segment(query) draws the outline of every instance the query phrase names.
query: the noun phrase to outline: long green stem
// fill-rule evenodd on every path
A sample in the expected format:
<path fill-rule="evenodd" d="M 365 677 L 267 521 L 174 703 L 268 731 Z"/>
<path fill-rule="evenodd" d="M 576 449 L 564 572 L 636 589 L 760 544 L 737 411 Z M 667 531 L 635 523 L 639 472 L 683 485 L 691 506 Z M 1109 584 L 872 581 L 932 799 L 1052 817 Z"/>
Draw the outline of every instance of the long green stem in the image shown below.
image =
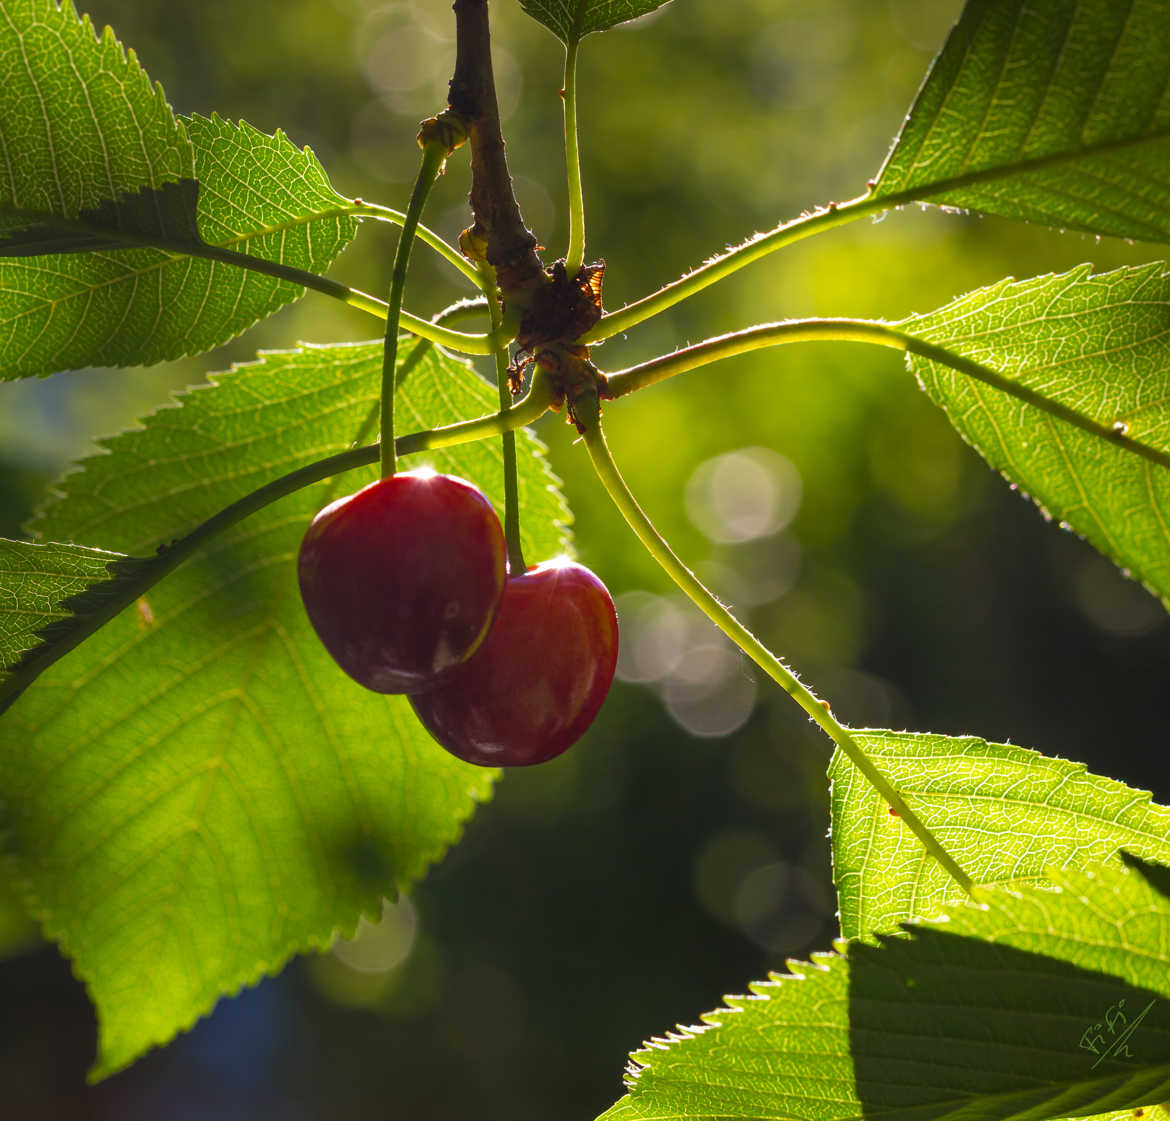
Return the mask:
<path fill-rule="evenodd" d="M 516 443 L 514 430 L 508 428 L 501 436 L 505 497 L 504 529 L 510 572 L 516 575 L 522 574 L 528 570 L 523 555 L 520 528 Z M 507 351 L 503 347 L 494 355 L 500 410 L 500 415 L 506 416 L 512 408 L 512 395 L 510 390 Z M 485 261 L 481 263 L 483 291 L 487 299 L 493 329 L 499 327 L 502 313 L 494 269 Z"/>
<path fill-rule="evenodd" d="M 478 274 L 473 264 L 465 258 L 459 250 L 448 243 L 439 235 L 420 222 L 417 226 L 415 237 L 437 252 L 466 277 L 475 284 L 479 283 Z M 406 214 L 392 208 L 355 199 L 351 205 L 341 209 L 342 213 L 358 216 L 367 216 L 401 226 L 406 222 Z"/>
<path fill-rule="evenodd" d="M 658 563 L 683 592 L 770 677 L 786 691 L 847 756 L 953 879 L 969 894 L 972 890 L 972 882 L 852 737 L 848 729 L 836 720 L 829 709 L 741 623 L 729 612 L 676 555 L 654 527 L 627 487 L 612 458 L 599 421 L 587 425 L 584 437 L 591 460 L 600 480 L 629 526 Z"/>
<path fill-rule="evenodd" d="M 151 558 L 127 557 L 111 563 L 111 579 L 87 589 L 86 595 L 93 593 L 94 609 L 86 614 L 72 616 L 70 629 L 58 628 L 52 641 L 30 651 L 0 684 L 0 714 L 43 672 L 222 533 L 277 500 L 331 476 L 380 461 L 380 447 L 373 445 L 344 451 L 288 473 L 227 506 L 180 539 L 162 548 Z M 435 429 L 413 433 L 395 440 L 398 456 L 481 440 L 532 423 L 550 407 L 553 394 L 542 373 L 537 374 L 527 396 L 504 413 L 498 413 Z"/>
<path fill-rule="evenodd" d="M 381 426 L 381 472 L 383 479 L 394 475 L 396 468 L 396 457 L 393 437 L 394 427 L 395 384 L 398 331 L 407 271 L 414 237 L 426 199 L 441 170 L 448 150 L 437 141 L 428 141 L 423 146 L 423 156 L 412 192 L 395 255 L 389 297 L 383 355 L 380 422 Z"/>
<path fill-rule="evenodd" d="M 884 211 L 891 205 L 890 199 L 874 200 L 866 195 L 844 203 L 836 204 L 786 223 L 767 233 L 756 235 L 740 245 L 715 258 L 649 296 L 604 315 L 579 341 L 586 344 L 600 342 L 661 312 L 768 254 L 807 237 L 844 225 L 863 217 Z"/>
<path fill-rule="evenodd" d="M 487 334 L 469 334 L 445 328 L 433 320 L 423 319 L 401 309 L 399 316 L 399 327 L 405 331 L 459 353 L 482 355 L 492 354 L 500 346 L 507 346 L 515 337 L 515 327 L 506 323 L 499 332 Z M 309 285 L 316 290 L 339 299 L 384 321 L 389 313 L 387 302 L 316 276 L 323 284 Z"/>
<path fill-rule="evenodd" d="M 913 354 L 946 366 L 1028 404 L 1086 432 L 1114 444 L 1163 467 L 1170 467 L 1170 453 L 1144 444 L 1109 423 L 1101 423 L 1002 374 L 943 347 L 918 338 L 896 326 L 880 322 L 840 318 L 796 320 L 757 326 L 743 331 L 713 338 L 607 376 L 609 394 L 616 398 L 715 361 L 767 347 L 797 342 L 844 341 L 866 343 Z"/>
<path fill-rule="evenodd" d="M 490 355 L 501 347 L 506 347 L 516 338 L 517 324 L 506 320 L 499 331 L 488 334 L 469 334 L 452 330 L 402 311 L 399 320 L 400 328 L 419 337 L 427 339 L 455 352 L 477 355 Z"/>
<path fill-rule="evenodd" d="M 564 80 L 562 89 L 568 199 L 569 237 L 565 261 L 566 273 L 570 279 L 576 276 L 583 263 L 585 240 L 583 194 L 579 156 L 577 122 L 576 69 L 578 50 L 580 40 L 573 40 L 566 49 Z"/>

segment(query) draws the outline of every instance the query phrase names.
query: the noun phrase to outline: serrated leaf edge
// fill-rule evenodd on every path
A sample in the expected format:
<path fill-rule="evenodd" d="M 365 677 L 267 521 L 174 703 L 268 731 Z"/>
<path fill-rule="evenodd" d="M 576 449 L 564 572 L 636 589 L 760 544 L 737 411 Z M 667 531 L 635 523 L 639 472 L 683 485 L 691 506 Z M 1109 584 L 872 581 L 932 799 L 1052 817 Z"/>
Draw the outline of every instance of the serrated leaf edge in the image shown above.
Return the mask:
<path fill-rule="evenodd" d="M 7 877 L 30 918 L 40 927 L 45 938 L 55 943 L 69 963 L 72 975 L 84 986 L 91 1005 L 98 1013 L 99 1029 L 98 1054 L 86 1080 L 93 1084 L 127 1067 L 149 1052 L 166 1045 L 179 1034 L 186 1032 L 212 1012 L 221 1000 L 238 996 L 245 988 L 254 988 L 264 980 L 280 973 L 292 958 L 308 951 L 325 952 L 339 938 L 352 938 L 362 918 L 376 922 L 381 912 L 371 906 L 349 909 L 339 922 L 326 933 L 311 936 L 282 959 L 260 959 L 252 969 L 244 970 L 220 992 L 194 1010 L 191 1015 L 176 1023 L 171 1035 L 154 1043 L 117 1065 L 102 1064 L 102 1025 L 100 1008 L 86 975 L 73 958 L 66 930 L 57 926 L 52 912 L 41 901 L 28 877 L 22 873 L 8 843 L 8 830 L 0 832 L 0 848 Z M 427 872 L 444 859 L 449 850 L 461 841 L 471 818 L 479 807 L 491 801 L 500 770 L 482 769 L 465 791 L 465 808 L 451 819 L 455 831 L 432 854 L 421 856 L 415 866 L 400 870 L 395 884 L 387 885 L 395 896 L 410 885 L 420 882 Z"/>

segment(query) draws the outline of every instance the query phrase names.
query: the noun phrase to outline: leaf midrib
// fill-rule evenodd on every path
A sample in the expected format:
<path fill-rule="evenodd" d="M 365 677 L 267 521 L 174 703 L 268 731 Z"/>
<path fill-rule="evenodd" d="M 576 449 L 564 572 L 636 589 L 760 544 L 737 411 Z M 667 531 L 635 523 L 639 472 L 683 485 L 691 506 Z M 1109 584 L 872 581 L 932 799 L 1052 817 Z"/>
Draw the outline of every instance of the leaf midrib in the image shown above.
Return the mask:
<path fill-rule="evenodd" d="M 1089 146 L 1052 153 L 1048 155 L 994 166 L 910 188 L 906 188 L 887 195 L 880 195 L 880 182 L 869 200 L 891 207 L 908 202 L 928 200 L 951 191 L 985 182 L 990 182 L 1010 176 L 1024 174 L 1114 152 L 1156 143 L 1170 138 L 1170 126 L 1155 131 Z"/>
<path fill-rule="evenodd" d="M 897 787 L 903 794 L 914 798 L 920 803 L 943 803 L 949 801 L 990 803 L 996 805 L 1013 805 L 1023 808 L 1050 808 L 1078 821 L 1082 820 L 1096 826 L 1107 822 L 1134 839 L 1150 841 L 1165 851 L 1167 847 L 1165 835 L 1161 833 L 1144 832 L 1131 825 L 1123 825 L 1115 819 L 1107 818 L 1074 808 L 1050 807 L 1043 803 L 1031 802 L 1007 795 L 968 793 L 961 795 L 949 795 L 923 791 L 900 781 Z M 1136 805 L 1153 806 L 1152 801 L 1148 793 L 1143 801 L 1132 800 L 1124 809 Z M 939 832 L 944 832 L 949 828 L 944 825 L 938 825 Z"/>
<path fill-rule="evenodd" d="M 197 258 L 210 260 L 212 264 L 231 264 L 198 252 L 198 247 L 189 243 L 177 243 L 169 239 L 135 236 L 136 245 L 121 245 L 114 249 L 96 249 L 84 254 L 42 254 L 49 257 L 89 255 L 108 263 L 120 265 L 123 270 L 117 277 L 106 279 L 65 296 L 41 301 L 36 307 L 54 307 L 95 291 L 155 272 L 179 260 Z M 266 226 L 219 241 L 204 243 L 209 249 L 235 251 L 234 247 L 264 236 L 289 230 L 323 220 L 353 216 L 354 203 L 332 208 L 278 224 Z M 68 224 L 111 241 L 126 239 L 113 237 L 107 227 L 97 227 L 84 222 L 70 221 L 38 212 L 10 209 L 4 212 L 62 225 Z M 131 252 L 143 249 L 154 250 L 167 255 L 162 259 L 140 268 L 126 269 L 121 259 L 108 256 L 112 252 Z M 31 309 L 2 322 L 13 323 L 23 316 L 32 314 Z M 290 280 L 284 281 L 274 278 L 279 283 L 295 283 Z M 247 268 L 244 261 L 238 267 Z M 27 265 L 31 269 L 37 269 L 36 265 Z M 0 261 L 6 259 L 0 253 Z"/>

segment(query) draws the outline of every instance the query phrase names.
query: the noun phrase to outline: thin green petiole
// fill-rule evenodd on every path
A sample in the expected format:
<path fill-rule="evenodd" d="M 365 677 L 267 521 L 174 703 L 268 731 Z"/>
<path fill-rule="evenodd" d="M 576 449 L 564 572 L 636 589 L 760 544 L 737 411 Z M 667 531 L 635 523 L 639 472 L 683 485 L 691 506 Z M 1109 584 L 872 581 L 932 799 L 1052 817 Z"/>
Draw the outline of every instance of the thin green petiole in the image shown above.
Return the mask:
<path fill-rule="evenodd" d="M 566 47 L 564 78 L 562 91 L 568 199 L 569 237 L 565 260 L 566 274 L 571 279 L 576 276 L 583 263 L 585 240 L 583 195 L 580 167 L 577 129 L 576 64 L 580 40 L 575 40 Z"/>
<path fill-rule="evenodd" d="M 831 204 L 825 208 L 783 224 L 770 232 L 756 235 L 740 245 L 715 258 L 649 296 L 604 315 L 579 341 L 586 344 L 599 342 L 654 316 L 764 256 L 805 238 L 888 209 L 892 204 L 890 199 L 873 200 L 867 195 L 839 204 Z"/>
<path fill-rule="evenodd" d="M 469 334 L 452 330 L 402 311 L 399 318 L 399 328 L 456 352 L 477 355 L 490 355 L 501 347 L 506 347 L 516 338 L 517 324 L 506 321 L 499 330 L 488 334 Z"/>
<path fill-rule="evenodd" d="M 762 325 L 704 341 L 607 376 L 607 389 L 615 399 L 660 381 L 719 360 L 775 345 L 817 341 L 847 341 L 865 343 L 913 354 L 951 368 L 1099 438 L 1119 446 L 1151 462 L 1170 469 L 1170 453 L 1133 439 L 1110 422 L 1102 423 L 996 371 L 938 345 L 916 337 L 894 325 L 880 322 L 840 318 L 796 320 Z"/>
<path fill-rule="evenodd" d="M 501 435 L 505 496 L 504 529 L 510 573 L 518 575 L 527 571 L 522 549 L 520 530 L 516 442 L 514 429 L 507 429 Z M 485 260 L 482 264 L 481 284 L 488 303 L 491 324 L 494 330 L 500 326 L 502 313 L 494 269 Z M 506 348 L 500 348 L 494 356 L 501 416 L 507 416 L 512 407 L 512 396 L 509 384 L 509 374 Z"/>
<path fill-rule="evenodd" d="M 419 222 L 417 226 L 415 236 L 437 252 L 474 284 L 479 285 L 479 278 L 474 265 L 455 248 L 434 231 Z M 351 205 L 345 208 L 343 212 L 356 216 L 366 216 L 401 226 L 406 222 L 406 215 L 392 208 L 355 199 Z"/>
<path fill-rule="evenodd" d="M 809 236 L 914 202 L 929 203 L 937 199 L 945 200 L 961 189 L 998 180 L 1008 175 L 1019 176 L 1026 172 L 1061 166 L 1073 158 L 1068 151 L 1014 163 L 1010 167 L 992 166 L 882 195 L 880 182 L 871 183 L 869 193 L 843 203 L 831 203 L 826 207 L 783 224 L 769 232 L 756 235 L 655 293 L 604 316 L 577 341 L 586 344 L 600 342 L 674 305 L 730 274 L 770 253 Z M 1127 137 L 1120 140 L 1091 146 L 1092 155 L 1124 150 L 1142 141 Z M 1085 156 L 1086 148 L 1077 148 L 1075 154 L 1078 159 Z"/>
<path fill-rule="evenodd" d="M 427 197 L 444 164 L 449 150 L 440 142 L 432 140 L 423 143 L 423 156 L 412 192 L 395 255 L 388 304 L 383 354 L 380 424 L 382 453 L 380 462 L 381 476 L 388 479 L 396 471 L 396 456 L 393 436 L 398 332 L 407 271 L 415 232 Z"/>
<path fill-rule="evenodd" d="M 207 246 L 200 250 L 190 249 L 190 255 L 204 257 L 276 277 L 331 297 L 384 321 L 388 317 L 389 307 L 387 302 L 328 278 L 220 247 Z M 456 352 L 479 355 L 489 355 L 500 346 L 507 346 L 515 336 L 515 329 L 507 326 L 495 334 L 471 334 L 455 331 L 400 309 L 399 328 Z"/>
<path fill-rule="evenodd" d="M 502 346 L 507 346 L 515 337 L 516 331 L 513 325 L 505 324 L 499 331 L 487 334 L 470 334 L 452 330 L 430 320 L 421 318 L 401 309 L 398 324 L 401 329 L 456 352 L 477 355 L 489 355 Z M 388 303 L 354 289 L 317 277 L 322 284 L 305 285 L 377 317 L 384 321 L 388 315 Z M 305 284 L 304 280 L 296 279 L 296 283 Z"/>
<path fill-rule="evenodd" d="M 681 590 L 738 646 L 770 677 L 785 690 L 847 756 L 959 886 L 970 895 L 974 884 L 852 737 L 848 729 L 836 720 L 829 709 L 741 623 L 716 598 L 681 561 L 655 528 L 627 487 L 609 451 L 598 417 L 587 418 L 584 438 L 591 460 L 601 482 L 627 523 L 654 558 Z"/>

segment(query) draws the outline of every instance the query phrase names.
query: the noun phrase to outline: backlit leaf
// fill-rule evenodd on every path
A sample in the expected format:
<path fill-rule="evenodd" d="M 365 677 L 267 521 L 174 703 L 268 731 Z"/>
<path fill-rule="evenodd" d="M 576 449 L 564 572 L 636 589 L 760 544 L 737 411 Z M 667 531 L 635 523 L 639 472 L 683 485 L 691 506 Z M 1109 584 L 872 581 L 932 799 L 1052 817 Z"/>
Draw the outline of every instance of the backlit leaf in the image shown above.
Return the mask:
<path fill-rule="evenodd" d="M 97 38 L 88 17 L 78 17 L 68 0 L 61 8 L 51 0 L 1 0 L 0 11 L 0 133 L 0 234 L 24 227 L 43 215 L 68 219 L 142 190 L 158 190 L 194 176 L 194 155 L 184 127 L 176 120 L 159 86 L 153 86 L 133 55 L 127 55 L 109 27 Z"/>
<path fill-rule="evenodd" d="M 971 0 L 932 68 L 871 194 L 892 204 L 920 200 L 1100 234 L 1155 241 L 1170 241 L 1170 98 L 1166 98 L 1167 64 L 1170 53 L 1170 13 L 1164 0 Z"/>
<path fill-rule="evenodd" d="M 1088 772 L 1083 764 L 1047 757 L 1019 746 L 989 743 L 977 738 L 871 730 L 850 733 L 951 855 L 976 884 L 1045 884 L 1049 868 L 1078 867 L 1091 860 L 1104 860 L 1121 848 L 1170 864 L 1170 809 L 1152 802 L 1149 794 Z M 893 929 L 902 921 L 930 917 L 962 897 L 962 892 L 843 754 L 836 753 L 830 768 L 833 862 L 843 937 L 859 937 Z"/>
<path fill-rule="evenodd" d="M 40 645 L 39 632 L 71 615 L 62 602 L 95 584 L 109 579 L 109 563 L 122 559 L 118 554 L 73 545 L 45 544 L 0 539 L 0 682 L 31 650 Z"/>
<path fill-rule="evenodd" d="M 605 31 L 620 23 L 637 18 L 661 7 L 668 0 L 520 0 L 521 5 L 527 13 L 550 30 L 566 44 L 577 41 L 589 33 Z"/>
<path fill-rule="evenodd" d="M 1086 265 L 1061 275 L 1002 282 L 966 295 L 936 311 L 904 320 L 900 329 L 996 373 L 1027 400 L 918 354 L 907 361 L 929 395 L 944 408 L 952 424 L 993 466 L 1038 503 L 1047 516 L 1077 531 L 1166 602 L 1170 597 L 1170 278 L 1161 262 L 1093 276 Z"/>
<path fill-rule="evenodd" d="M 314 273 L 322 272 L 356 233 L 356 224 L 311 153 L 298 150 L 280 133 L 272 137 L 213 118 L 176 119 L 158 86 L 153 87 L 132 52 L 127 55 L 108 27 L 98 39 L 88 19 L 49 0 L 0 0 L 0 251 L 0 378 L 8 379 L 94 365 L 147 364 L 215 347 L 304 292 L 303 287 L 229 264 L 185 255 L 204 242 Z M 125 248 L 146 242 L 162 248 Z"/>
<path fill-rule="evenodd" d="M 296 550 L 312 514 L 326 502 L 377 477 L 368 467 L 284 498 L 227 532 L 39 678 L 0 721 L 0 797 L 16 879 L 33 913 L 72 959 L 99 1010 L 100 1048 L 95 1075 L 109 1074 L 207 1012 L 218 997 L 281 967 L 292 953 L 327 944 L 335 930 L 352 931 L 360 912 L 377 913 L 381 897 L 408 886 L 453 842 L 476 801 L 488 796 L 492 773 L 457 761 L 429 740 L 404 698 L 375 695 L 352 683 L 324 652 L 304 617 L 294 575 Z M 95 541 L 126 552 L 147 554 L 267 480 L 344 448 L 366 431 L 378 397 L 382 346 L 380 342 L 279 352 L 223 375 L 149 417 L 66 478 L 36 524 L 43 534 Z M 418 364 L 400 392 L 397 414 L 405 432 L 495 411 L 497 395 L 461 362 L 432 352 Z M 562 551 L 566 511 L 533 438 L 519 440 L 527 552 L 535 559 Z M 473 479 L 502 510 L 500 443 L 491 442 L 414 457 Z"/>
<path fill-rule="evenodd" d="M 626 1082 L 630 1093 L 603 1116 L 609 1121 L 808 1119 L 812 1121 L 928 1121 L 962 1118 L 984 1121 L 1037 1121 L 1152 1105 L 1170 1093 L 1170 899 L 1154 886 L 1166 868 L 1126 870 L 1119 863 L 1087 873 L 1056 873 L 1048 888 L 990 889 L 980 894 L 980 906 L 960 906 L 934 922 L 914 924 L 873 944 L 852 942 L 841 953 L 817 955 L 811 963 L 789 963 L 790 974 L 750 985 L 751 996 L 727 998 L 727 1005 L 635 1052 Z"/>

